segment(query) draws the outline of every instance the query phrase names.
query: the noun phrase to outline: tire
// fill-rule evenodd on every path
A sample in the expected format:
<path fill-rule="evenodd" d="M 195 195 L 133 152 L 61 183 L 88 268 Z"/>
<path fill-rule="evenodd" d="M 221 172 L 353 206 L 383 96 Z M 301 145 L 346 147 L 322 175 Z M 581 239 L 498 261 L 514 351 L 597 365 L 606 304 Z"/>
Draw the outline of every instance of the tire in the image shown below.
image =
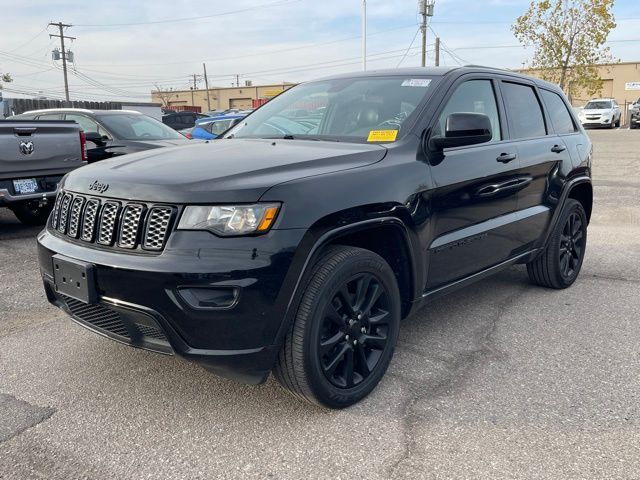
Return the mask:
<path fill-rule="evenodd" d="M 30 201 L 17 204 L 10 207 L 15 215 L 22 224 L 30 226 L 40 226 L 45 224 L 54 205 L 53 202 L 49 202 L 44 205 L 40 205 L 38 201 Z"/>
<path fill-rule="evenodd" d="M 563 289 L 572 285 L 579 274 L 585 255 L 587 236 L 587 218 L 581 203 L 573 199 L 568 199 L 543 253 L 527 264 L 527 271 L 530 279 L 534 284 L 555 289 Z"/>
<path fill-rule="evenodd" d="M 615 125 L 618 129 L 620 126 L 621 122 L 621 118 L 620 116 L 616 122 L 616 125 Z"/>
<path fill-rule="evenodd" d="M 383 377 L 392 358 L 398 335 L 401 311 L 401 299 L 395 275 L 385 260 L 373 252 L 358 248 L 332 245 L 314 265 L 308 280 L 302 285 L 304 292 L 274 369 L 274 376 L 281 385 L 300 399 L 328 408 L 344 408 L 356 403 L 368 395 Z"/>

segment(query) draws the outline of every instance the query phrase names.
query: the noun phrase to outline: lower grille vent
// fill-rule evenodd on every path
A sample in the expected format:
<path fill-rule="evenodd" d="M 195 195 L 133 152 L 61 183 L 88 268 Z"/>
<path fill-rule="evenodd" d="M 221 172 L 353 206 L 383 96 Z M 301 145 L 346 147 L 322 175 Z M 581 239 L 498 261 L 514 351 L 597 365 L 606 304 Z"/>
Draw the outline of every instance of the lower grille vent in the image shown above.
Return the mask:
<path fill-rule="evenodd" d="M 121 318 L 120 314 L 100 304 L 87 304 L 66 296 L 64 296 L 65 303 L 74 316 L 78 317 L 79 319 L 105 331 L 115 334 L 130 340 L 130 335 L 128 330 Z"/>

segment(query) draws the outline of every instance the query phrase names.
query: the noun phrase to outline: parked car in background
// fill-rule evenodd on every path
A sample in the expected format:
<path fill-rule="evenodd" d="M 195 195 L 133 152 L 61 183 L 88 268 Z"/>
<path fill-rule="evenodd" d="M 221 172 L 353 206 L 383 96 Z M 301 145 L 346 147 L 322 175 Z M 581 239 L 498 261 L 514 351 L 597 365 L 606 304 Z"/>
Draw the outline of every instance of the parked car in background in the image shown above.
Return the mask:
<path fill-rule="evenodd" d="M 180 112 L 170 113 L 162 116 L 162 122 L 166 125 L 174 129 L 179 131 L 184 129 L 194 127 L 196 120 L 204 118 L 208 118 L 208 115 L 200 113 L 189 111 L 178 111 Z"/>
<path fill-rule="evenodd" d="M 640 127 L 640 97 L 637 101 L 632 104 L 629 108 L 629 129 L 635 129 Z"/>
<path fill-rule="evenodd" d="M 21 222 L 28 225 L 42 225 L 52 209 L 58 183 L 65 174 L 87 163 L 85 137 L 78 124 L 71 121 L 50 121 L 36 122 L 24 120 L 0 120 L 0 207 L 9 207 Z"/>
<path fill-rule="evenodd" d="M 85 134 L 87 141 L 87 153 L 89 163 L 112 157 L 161 147 L 179 145 L 189 142 L 185 137 L 157 120 L 135 111 L 117 110 L 56 109 L 47 109 L 27 112 L 11 118 L 17 119 L 40 120 L 72 120 L 78 123 Z"/>
<path fill-rule="evenodd" d="M 197 120 L 195 127 L 190 131 L 191 137 L 189 138 L 209 140 L 218 138 L 223 133 L 238 122 L 238 121 L 247 116 L 244 114 L 232 114 L 228 115 L 221 115 L 214 117 Z"/>
<path fill-rule="evenodd" d="M 192 139 L 192 132 L 195 127 L 185 129 L 177 131 L 182 135 L 189 139 Z"/>
<path fill-rule="evenodd" d="M 620 126 L 621 118 L 621 110 L 615 99 L 593 99 L 586 104 L 578 115 L 579 119 L 583 126 L 596 126 L 612 128 Z"/>
<path fill-rule="evenodd" d="M 63 181 L 47 228 L 38 236 L 39 266 L 48 300 L 90 330 L 124 343 L 164 353 L 174 353 L 201 364 L 213 372 L 249 383 L 262 383 L 272 370 L 277 380 L 297 397 L 330 408 L 344 408 L 364 398 L 383 377 L 394 352 L 402 320 L 425 303 L 515 264 L 526 264 L 531 283 L 554 289 L 569 288 L 579 275 L 587 243 L 587 229 L 592 209 L 592 145 L 557 85 L 507 71 L 473 66 L 382 70 L 340 75 L 298 85 L 279 95 L 228 131 L 221 140 L 91 165 L 70 173 Z M 78 235 L 68 219 L 78 216 L 91 226 Z M 556 292 L 544 300 L 555 306 L 569 299 Z M 90 187 L 97 181 L 104 189 L 97 192 Z M 425 361 L 414 368 L 430 369 Z M 494 292 L 484 292 L 490 302 Z"/>

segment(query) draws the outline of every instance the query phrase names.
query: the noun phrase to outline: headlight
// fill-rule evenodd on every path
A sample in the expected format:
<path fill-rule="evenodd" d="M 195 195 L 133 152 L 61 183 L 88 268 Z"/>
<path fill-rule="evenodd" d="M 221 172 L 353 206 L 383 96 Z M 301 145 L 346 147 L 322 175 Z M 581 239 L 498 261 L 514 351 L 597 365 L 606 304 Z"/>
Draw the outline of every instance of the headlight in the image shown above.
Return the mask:
<path fill-rule="evenodd" d="M 187 206 L 184 210 L 178 225 L 178 230 L 207 230 L 222 236 L 244 235 L 254 233 L 265 233 L 272 225 L 278 212 L 280 205 L 275 203 L 261 203 L 252 205 L 239 205 L 233 206 L 229 205 L 207 206 Z"/>

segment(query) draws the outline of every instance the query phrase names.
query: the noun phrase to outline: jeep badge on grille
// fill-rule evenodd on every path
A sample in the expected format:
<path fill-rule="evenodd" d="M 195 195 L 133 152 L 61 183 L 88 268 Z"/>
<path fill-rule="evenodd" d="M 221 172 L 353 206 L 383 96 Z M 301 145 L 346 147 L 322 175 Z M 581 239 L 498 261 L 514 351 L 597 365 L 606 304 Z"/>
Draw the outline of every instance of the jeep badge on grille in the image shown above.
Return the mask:
<path fill-rule="evenodd" d="M 97 180 L 94 181 L 94 182 L 89 185 L 89 190 L 92 190 L 98 192 L 98 193 L 102 193 L 106 192 L 110 185 L 106 183 L 102 183 Z"/>

